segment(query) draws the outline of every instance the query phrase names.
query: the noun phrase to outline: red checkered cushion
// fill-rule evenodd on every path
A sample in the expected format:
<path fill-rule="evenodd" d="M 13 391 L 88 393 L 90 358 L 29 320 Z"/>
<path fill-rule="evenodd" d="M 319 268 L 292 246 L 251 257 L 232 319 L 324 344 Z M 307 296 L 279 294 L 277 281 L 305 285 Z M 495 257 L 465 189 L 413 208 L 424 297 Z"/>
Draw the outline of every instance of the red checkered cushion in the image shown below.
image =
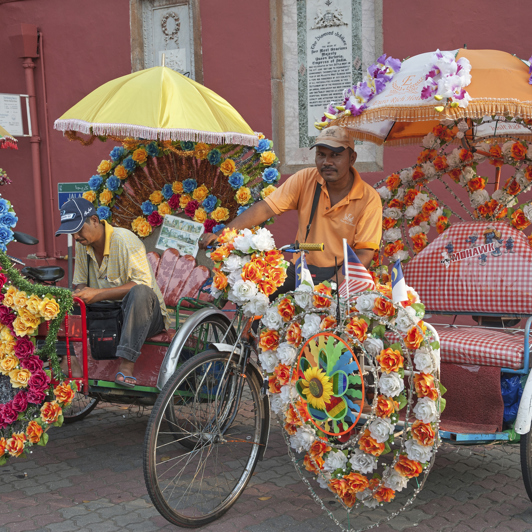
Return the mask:
<path fill-rule="evenodd" d="M 532 314 L 532 250 L 525 235 L 514 228 L 506 221 L 493 222 L 473 222 L 454 225 L 437 238 L 407 264 L 404 272 L 406 283 L 417 291 L 426 308 L 435 311 Z M 486 244 L 490 239 L 500 247 L 499 252 L 489 252 L 454 262 L 447 268 L 441 262 L 443 252 L 457 253 Z M 490 234 L 494 231 L 498 232 L 495 240 Z"/>
<path fill-rule="evenodd" d="M 468 365 L 477 365 L 503 367 L 513 369 L 519 369 L 523 368 L 524 348 L 524 335 L 522 331 L 516 334 L 509 333 L 503 330 L 489 329 L 477 327 L 457 327 L 435 326 L 440 338 L 441 362 Z"/>

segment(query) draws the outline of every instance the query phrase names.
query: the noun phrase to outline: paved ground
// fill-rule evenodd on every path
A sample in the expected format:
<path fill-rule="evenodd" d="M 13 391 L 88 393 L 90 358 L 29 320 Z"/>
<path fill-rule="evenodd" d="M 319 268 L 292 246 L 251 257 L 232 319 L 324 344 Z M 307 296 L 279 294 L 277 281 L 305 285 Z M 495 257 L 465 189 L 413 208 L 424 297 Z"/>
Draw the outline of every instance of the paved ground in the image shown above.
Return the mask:
<path fill-rule="evenodd" d="M 152 506 L 145 487 L 142 469 L 142 447 L 148 412 L 108 405 L 96 409 L 85 421 L 52 431 L 49 445 L 45 448 L 37 448 L 28 460 L 14 461 L 0 468 L 0 532 L 13 532 L 38 530 L 56 532 L 84 531 L 109 532 L 120 530 L 131 531 L 178 530 L 163 519 Z M 453 447 L 446 445 L 441 448 L 434 468 L 425 487 L 412 507 L 387 524 L 374 529 L 383 532 L 401 531 L 416 532 L 488 530 L 505 531 L 532 531 L 532 504 L 526 496 L 521 477 L 518 446 Z M 307 488 L 300 480 L 289 458 L 278 426 L 274 426 L 266 458 L 257 468 L 254 476 L 244 495 L 222 519 L 200 530 L 207 532 L 279 532 L 318 532 L 340 530 L 312 499 Z M 331 497 L 326 497 L 326 506 L 348 527 L 347 520 Z M 356 530 L 367 523 L 364 517 L 356 519 L 351 517 L 349 525 Z"/>

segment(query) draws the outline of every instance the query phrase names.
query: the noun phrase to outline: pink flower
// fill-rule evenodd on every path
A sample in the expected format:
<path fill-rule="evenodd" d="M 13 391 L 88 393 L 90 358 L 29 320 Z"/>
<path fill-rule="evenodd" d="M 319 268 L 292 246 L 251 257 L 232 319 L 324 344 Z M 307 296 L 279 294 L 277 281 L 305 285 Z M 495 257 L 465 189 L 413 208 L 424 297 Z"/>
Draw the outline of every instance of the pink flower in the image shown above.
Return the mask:
<path fill-rule="evenodd" d="M 213 228 L 217 225 L 217 222 L 211 219 L 207 219 L 204 223 L 205 232 L 207 233 L 211 233 Z"/>
<path fill-rule="evenodd" d="M 50 377 L 42 370 L 38 370 L 34 373 L 33 373 L 29 381 L 29 385 L 30 391 L 44 391 L 50 384 Z"/>
<path fill-rule="evenodd" d="M 181 194 L 173 194 L 171 198 L 168 200 L 168 204 L 170 208 L 174 211 L 179 209 L 180 207 L 180 203 L 179 205 L 180 199 Z"/>
<path fill-rule="evenodd" d="M 31 340 L 25 337 L 21 338 L 18 338 L 15 347 L 15 353 L 17 357 L 21 360 L 30 356 L 35 352 L 35 346 Z"/>
<path fill-rule="evenodd" d="M 18 412 L 14 409 L 11 402 L 0 406 L 0 421 L 7 425 L 11 425 L 16 421 L 18 416 Z"/>
<path fill-rule="evenodd" d="M 44 402 L 46 398 L 45 392 L 43 391 L 39 391 L 34 389 L 30 389 L 27 394 L 27 399 L 29 403 L 36 404 L 40 404 Z"/>
<path fill-rule="evenodd" d="M 6 275 L 2 273 L 0 275 L 0 289 L 3 288 L 4 285 L 7 281 L 8 280 Z"/>
<path fill-rule="evenodd" d="M 22 412 L 26 410 L 28 405 L 27 392 L 23 391 L 19 391 L 15 397 L 12 402 L 12 406 L 16 412 Z"/>
<path fill-rule="evenodd" d="M 0 305 L 0 323 L 7 326 L 11 325 L 16 318 L 16 315 L 7 307 L 3 305 Z"/>
<path fill-rule="evenodd" d="M 187 206 L 185 208 L 185 214 L 190 217 L 193 218 L 196 210 L 198 209 L 199 205 L 198 201 L 194 200 L 188 202 Z"/>
<path fill-rule="evenodd" d="M 152 227 L 157 227 L 161 225 L 163 221 L 163 217 L 156 211 L 155 211 L 147 217 L 148 222 L 149 222 Z"/>
<path fill-rule="evenodd" d="M 22 368 L 27 369 L 33 374 L 39 370 L 43 370 L 43 362 L 36 356 L 31 356 L 21 360 L 21 364 Z"/>

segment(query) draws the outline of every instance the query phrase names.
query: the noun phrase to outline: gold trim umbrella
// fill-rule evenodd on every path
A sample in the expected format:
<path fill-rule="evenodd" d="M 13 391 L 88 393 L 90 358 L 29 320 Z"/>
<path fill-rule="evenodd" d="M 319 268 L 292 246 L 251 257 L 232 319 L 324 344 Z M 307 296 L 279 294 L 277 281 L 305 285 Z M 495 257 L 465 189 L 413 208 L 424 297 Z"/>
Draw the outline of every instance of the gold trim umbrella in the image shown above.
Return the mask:
<path fill-rule="evenodd" d="M 7 148 L 18 149 L 18 141 L 4 128 L 0 125 L 0 148 Z"/>

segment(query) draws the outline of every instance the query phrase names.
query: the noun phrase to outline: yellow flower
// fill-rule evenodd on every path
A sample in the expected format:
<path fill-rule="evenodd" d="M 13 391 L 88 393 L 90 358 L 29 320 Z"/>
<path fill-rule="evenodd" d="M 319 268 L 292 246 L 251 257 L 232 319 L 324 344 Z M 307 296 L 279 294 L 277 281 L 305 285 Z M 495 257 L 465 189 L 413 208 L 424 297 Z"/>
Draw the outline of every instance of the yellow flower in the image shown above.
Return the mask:
<path fill-rule="evenodd" d="M 37 316 L 28 311 L 26 308 L 18 310 L 18 313 L 21 320 L 27 327 L 34 329 L 38 327 L 41 321 L 40 316 Z"/>
<path fill-rule="evenodd" d="M 48 321 L 54 318 L 59 314 L 60 308 L 56 300 L 45 297 L 42 301 L 39 307 L 40 315 Z"/>
<path fill-rule="evenodd" d="M 33 295 L 28 298 L 26 307 L 28 311 L 35 315 L 39 315 L 39 306 L 42 300 L 37 296 Z"/>
<path fill-rule="evenodd" d="M 241 205 L 246 205 L 249 201 L 251 198 L 251 193 L 249 188 L 244 186 L 240 188 L 239 188 L 235 196 L 236 201 Z"/>
<path fill-rule="evenodd" d="M 198 208 L 195 212 L 195 214 L 193 220 L 199 223 L 204 223 L 207 218 L 207 214 L 206 211 L 202 208 Z"/>
<path fill-rule="evenodd" d="M 261 140 L 265 138 L 265 136 L 261 133 L 259 133 L 258 136 L 259 140 Z"/>
<path fill-rule="evenodd" d="M 227 208 L 221 207 L 217 207 L 211 214 L 212 219 L 213 219 L 217 222 L 222 222 L 228 219 L 229 217 L 229 211 Z"/>
<path fill-rule="evenodd" d="M 143 148 L 139 148 L 133 152 L 132 157 L 133 160 L 140 164 L 146 161 L 147 157 L 147 151 Z"/>
<path fill-rule="evenodd" d="M 154 191 L 149 197 L 149 199 L 154 205 L 158 205 L 164 201 L 164 197 L 161 191 Z"/>
<path fill-rule="evenodd" d="M 180 206 L 181 208 L 185 208 L 187 204 L 191 201 L 191 196 L 186 194 L 180 196 Z"/>
<path fill-rule="evenodd" d="M 128 150 L 132 150 L 138 146 L 139 142 L 139 141 L 133 138 L 126 138 L 122 143 L 125 149 Z"/>
<path fill-rule="evenodd" d="M 11 384 L 13 388 L 20 388 L 27 387 L 29 381 L 31 377 L 31 372 L 26 369 L 13 369 L 9 374 Z"/>
<path fill-rule="evenodd" d="M 182 182 L 176 181 L 172 184 L 172 190 L 174 193 L 175 194 L 181 194 L 183 191 L 183 186 Z"/>
<path fill-rule="evenodd" d="M 95 201 L 96 199 L 96 194 L 94 191 L 90 190 L 83 193 L 83 198 L 91 202 L 91 203 Z"/>
<path fill-rule="evenodd" d="M 235 162 L 231 159 L 227 159 L 223 161 L 223 162 L 220 166 L 220 170 L 226 177 L 232 174 L 236 171 L 236 167 Z"/>
<path fill-rule="evenodd" d="M 35 328 L 29 326 L 24 322 L 20 316 L 14 320 L 13 324 L 13 328 L 15 332 L 16 335 L 22 337 L 27 335 L 31 335 L 35 332 Z"/>
<path fill-rule="evenodd" d="M 115 166 L 114 175 L 120 179 L 123 179 L 127 178 L 128 173 L 124 166 L 120 165 Z"/>
<path fill-rule="evenodd" d="M 165 201 L 159 205 L 158 210 L 159 214 L 163 217 L 172 212 L 170 206 L 167 204 L 169 203 Z"/>
<path fill-rule="evenodd" d="M 267 197 L 276 190 L 276 187 L 272 185 L 270 185 L 266 187 L 261 191 L 261 196 L 264 200 Z"/>
<path fill-rule="evenodd" d="M 107 173 L 111 170 L 112 166 L 112 165 L 111 161 L 107 160 L 102 160 L 100 164 L 97 169 L 97 172 L 101 175 L 103 175 Z"/>
<path fill-rule="evenodd" d="M 137 232 L 137 228 L 140 223 L 147 220 L 142 216 L 138 216 L 131 224 L 132 230 L 135 232 Z"/>
<path fill-rule="evenodd" d="M 14 296 L 14 306 L 17 311 L 19 311 L 26 308 L 28 297 L 27 299 L 26 292 L 22 291 L 18 291 Z"/>
<path fill-rule="evenodd" d="M 196 188 L 193 192 L 192 196 L 194 200 L 196 200 L 200 202 L 204 200 L 209 194 L 209 190 L 208 189 L 205 185 L 201 185 L 200 187 Z"/>
<path fill-rule="evenodd" d="M 10 355 L 14 355 L 15 353 L 14 349 L 16 344 L 16 340 L 14 337 L 10 337 L 10 338 L 1 342 L 0 343 L 0 360 L 4 358 L 5 356 Z"/>
<path fill-rule="evenodd" d="M 270 151 L 266 151 L 261 154 L 260 160 L 261 164 L 266 165 L 264 166 L 269 166 L 275 162 L 276 156 L 274 152 Z"/>
<path fill-rule="evenodd" d="M 197 143 L 194 150 L 195 154 L 195 157 L 199 159 L 206 159 L 208 154 L 211 149 L 210 146 L 204 143 L 198 142 L 200 143 Z"/>
<path fill-rule="evenodd" d="M 0 373 L 6 376 L 19 365 L 19 359 L 14 355 L 8 355 L 0 360 Z"/>
<path fill-rule="evenodd" d="M 14 286 L 10 286 L 7 290 L 4 296 L 4 299 L 2 303 L 5 306 L 12 308 L 15 306 L 14 299 L 15 295 L 19 292 L 18 291 Z"/>
<path fill-rule="evenodd" d="M 113 199 L 114 195 L 111 191 L 106 188 L 105 188 L 101 194 L 100 192 L 99 199 L 99 200 L 102 205 L 106 205 L 110 204 Z"/>
<path fill-rule="evenodd" d="M 138 223 L 137 228 L 136 230 L 139 236 L 143 238 L 148 236 L 152 231 L 152 227 L 147 220 L 144 219 Z"/>
<path fill-rule="evenodd" d="M 302 392 L 306 397 L 308 403 L 315 408 L 321 410 L 325 410 L 326 404 L 330 402 L 333 391 L 333 386 L 330 379 L 323 370 L 317 367 L 310 367 L 304 373 L 305 378 L 301 380 L 302 388 Z"/>

